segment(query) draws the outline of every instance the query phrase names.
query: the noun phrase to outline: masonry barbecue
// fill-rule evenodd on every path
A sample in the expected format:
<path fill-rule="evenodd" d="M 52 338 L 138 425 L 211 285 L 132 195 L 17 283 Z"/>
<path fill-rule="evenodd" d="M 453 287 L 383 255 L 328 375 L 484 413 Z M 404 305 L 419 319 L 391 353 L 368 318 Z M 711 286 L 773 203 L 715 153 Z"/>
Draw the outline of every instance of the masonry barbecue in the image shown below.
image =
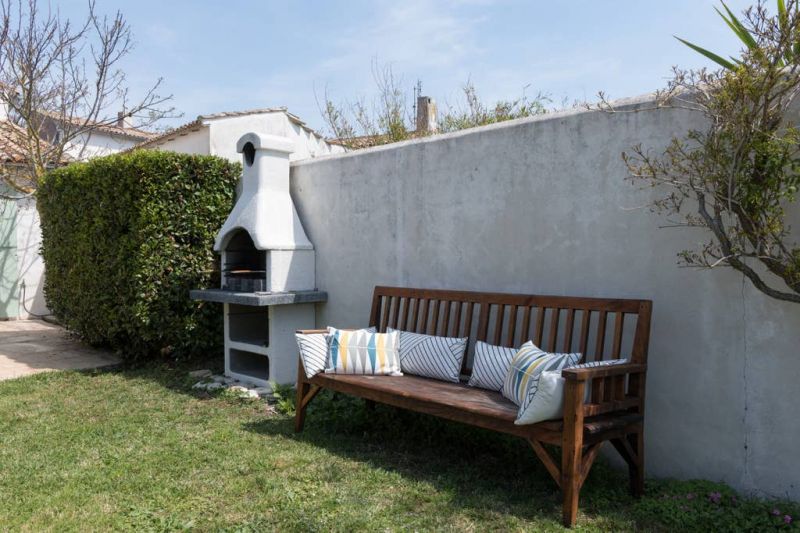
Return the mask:
<path fill-rule="evenodd" d="M 273 383 L 290 384 L 296 380 L 297 358 L 294 331 L 315 326 L 314 303 L 327 300 L 326 293 L 315 290 L 315 258 L 313 246 L 307 237 L 291 198 L 289 188 L 289 156 L 293 150 L 293 142 L 289 138 L 252 132 L 242 136 L 237 143 L 237 152 L 242 154 L 243 170 L 240 193 L 233 209 L 216 238 L 214 248 L 221 256 L 221 288 L 190 291 L 192 299 L 223 303 L 225 346 L 225 372 L 227 376 L 263 386 Z"/>

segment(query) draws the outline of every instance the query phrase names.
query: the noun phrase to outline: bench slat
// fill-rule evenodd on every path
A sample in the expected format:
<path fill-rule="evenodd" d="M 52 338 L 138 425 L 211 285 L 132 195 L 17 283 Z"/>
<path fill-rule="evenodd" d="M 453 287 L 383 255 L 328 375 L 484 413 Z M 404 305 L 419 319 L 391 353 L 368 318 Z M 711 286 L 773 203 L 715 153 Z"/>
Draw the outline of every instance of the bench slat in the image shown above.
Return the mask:
<path fill-rule="evenodd" d="M 540 307 L 537 311 L 537 318 L 534 336 L 534 343 L 537 347 L 542 345 L 543 332 L 545 319 L 546 308 Z"/>

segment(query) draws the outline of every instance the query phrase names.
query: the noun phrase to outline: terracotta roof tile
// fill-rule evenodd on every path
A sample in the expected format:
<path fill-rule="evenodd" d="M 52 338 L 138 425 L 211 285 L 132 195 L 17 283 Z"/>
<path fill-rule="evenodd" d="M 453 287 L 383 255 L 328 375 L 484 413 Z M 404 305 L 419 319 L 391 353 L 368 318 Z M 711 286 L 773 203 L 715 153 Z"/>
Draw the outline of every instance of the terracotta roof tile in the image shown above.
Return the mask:
<path fill-rule="evenodd" d="M 4 120 L 0 120 L 0 161 L 7 163 L 26 163 L 26 151 L 24 147 L 25 134 L 22 129 L 11 122 Z"/>
<path fill-rule="evenodd" d="M 23 164 L 27 162 L 27 153 L 26 145 L 27 137 L 26 133 L 22 128 L 11 122 L 6 120 L 0 120 L 0 162 L 4 163 Z M 63 153 L 61 163 L 67 163 L 73 160 L 68 156 Z M 43 141 L 39 141 L 43 145 L 47 144 Z"/>
<path fill-rule="evenodd" d="M 159 135 L 157 132 L 150 132 L 136 128 L 130 127 L 120 127 L 110 124 L 96 123 L 90 128 L 94 131 L 102 132 L 111 135 L 122 136 L 141 141 L 145 141 Z M 83 127 L 85 119 L 78 117 L 69 118 L 61 116 L 57 113 L 46 111 L 39 111 L 40 114 L 56 121 L 63 122 L 68 122 L 76 126 Z"/>

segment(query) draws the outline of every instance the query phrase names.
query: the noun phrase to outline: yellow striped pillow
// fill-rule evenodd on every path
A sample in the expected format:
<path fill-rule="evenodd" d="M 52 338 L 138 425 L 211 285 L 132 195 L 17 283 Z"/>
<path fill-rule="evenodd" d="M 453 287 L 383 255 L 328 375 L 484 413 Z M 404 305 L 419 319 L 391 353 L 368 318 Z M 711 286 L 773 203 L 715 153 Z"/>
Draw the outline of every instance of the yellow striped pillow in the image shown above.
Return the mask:
<path fill-rule="evenodd" d="M 389 375 L 402 376 L 398 351 L 398 333 L 376 333 L 363 330 L 351 331 L 329 328 L 329 346 L 326 373 L 347 374 Z"/>
<path fill-rule="evenodd" d="M 507 374 L 502 392 L 503 396 L 512 401 L 519 406 L 518 419 L 523 419 L 538 390 L 539 381 L 543 372 L 558 370 L 577 364 L 581 357 L 579 353 L 558 354 L 545 352 L 536 346 L 530 341 L 522 345 L 512 361 Z"/>

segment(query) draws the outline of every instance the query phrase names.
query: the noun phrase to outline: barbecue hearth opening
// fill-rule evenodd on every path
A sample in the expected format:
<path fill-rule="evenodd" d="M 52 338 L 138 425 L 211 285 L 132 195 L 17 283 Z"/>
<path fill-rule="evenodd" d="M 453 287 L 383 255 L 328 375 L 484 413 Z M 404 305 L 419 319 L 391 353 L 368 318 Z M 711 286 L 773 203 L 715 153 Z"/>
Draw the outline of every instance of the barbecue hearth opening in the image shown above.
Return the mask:
<path fill-rule="evenodd" d="M 251 237 L 247 231 L 240 229 L 230 236 L 228 243 L 224 251 L 223 278 L 223 289 L 234 291 L 251 292 L 267 291 L 267 252 L 256 248 Z"/>

